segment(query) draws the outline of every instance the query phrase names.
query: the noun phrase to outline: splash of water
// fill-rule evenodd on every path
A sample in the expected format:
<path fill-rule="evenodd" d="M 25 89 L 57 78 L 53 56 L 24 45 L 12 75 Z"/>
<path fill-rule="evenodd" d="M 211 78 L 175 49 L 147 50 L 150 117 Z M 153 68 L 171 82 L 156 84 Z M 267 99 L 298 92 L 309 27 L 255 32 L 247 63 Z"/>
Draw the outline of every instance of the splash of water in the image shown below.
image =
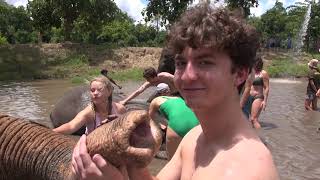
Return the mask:
<path fill-rule="evenodd" d="M 308 6 L 307 12 L 306 12 L 303 23 L 299 32 L 297 39 L 297 43 L 295 48 L 295 52 L 298 54 L 300 54 L 302 50 L 302 48 L 304 44 L 304 40 L 307 33 L 308 26 L 311 15 L 311 1 Z"/>

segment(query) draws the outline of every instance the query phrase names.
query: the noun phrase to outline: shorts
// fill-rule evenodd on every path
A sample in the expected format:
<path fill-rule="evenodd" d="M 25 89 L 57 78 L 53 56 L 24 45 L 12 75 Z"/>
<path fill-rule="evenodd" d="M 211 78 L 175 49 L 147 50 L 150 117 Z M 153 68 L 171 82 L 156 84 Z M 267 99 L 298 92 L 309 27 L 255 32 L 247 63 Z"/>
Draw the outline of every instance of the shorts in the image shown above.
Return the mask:
<path fill-rule="evenodd" d="M 254 101 L 254 97 L 250 95 L 247 100 L 247 101 L 242 109 L 243 112 L 248 119 L 249 119 L 251 113 L 251 109 L 253 101 Z"/>
<path fill-rule="evenodd" d="M 307 95 L 306 93 L 305 99 L 308 100 L 314 100 L 316 98 L 316 94 L 312 93 L 308 93 Z"/>

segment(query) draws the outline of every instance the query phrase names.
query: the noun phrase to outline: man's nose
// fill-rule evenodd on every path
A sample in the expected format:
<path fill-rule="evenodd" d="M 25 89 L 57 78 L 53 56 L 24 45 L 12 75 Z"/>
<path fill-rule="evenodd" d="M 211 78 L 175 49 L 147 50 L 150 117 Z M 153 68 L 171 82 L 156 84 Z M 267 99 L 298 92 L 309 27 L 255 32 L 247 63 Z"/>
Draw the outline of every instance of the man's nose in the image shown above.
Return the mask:
<path fill-rule="evenodd" d="M 182 80 L 196 80 L 198 77 L 198 71 L 196 67 L 195 67 L 193 63 L 189 62 L 188 62 L 184 72 L 182 76 Z"/>

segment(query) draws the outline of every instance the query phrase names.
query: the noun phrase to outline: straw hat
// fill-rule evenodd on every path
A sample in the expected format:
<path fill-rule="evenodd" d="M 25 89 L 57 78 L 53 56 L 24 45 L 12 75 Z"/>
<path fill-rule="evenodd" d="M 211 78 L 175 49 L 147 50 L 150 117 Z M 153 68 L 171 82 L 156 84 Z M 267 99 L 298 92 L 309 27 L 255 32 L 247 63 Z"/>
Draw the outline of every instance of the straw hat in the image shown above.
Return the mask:
<path fill-rule="evenodd" d="M 317 67 L 318 61 L 317 59 L 313 59 L 311 60 L 310 60 L 308 64 L 309 68 L 314 69 L 319 68 Z"/>

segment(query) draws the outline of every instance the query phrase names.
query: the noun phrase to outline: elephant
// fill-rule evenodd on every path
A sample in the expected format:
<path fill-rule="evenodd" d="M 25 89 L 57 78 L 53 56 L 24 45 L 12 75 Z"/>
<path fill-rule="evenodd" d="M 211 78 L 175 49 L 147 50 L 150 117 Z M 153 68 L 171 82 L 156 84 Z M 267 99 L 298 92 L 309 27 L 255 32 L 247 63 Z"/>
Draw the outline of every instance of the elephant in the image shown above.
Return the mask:
<path fill-rule="evenodd" d="M 72 172 L 71 167 L 72 153 L 77 141 L 69 136 L 54 132 L 48 128 L 36 123 L 24 119 L 16 118 L 6 115 L 0 113 L 0 179 L 13 180 L 76 180 L 77 178 Z M 142 110 L 134 110 L 127 113 L 108 123 L 104 124 L 96 129 L 87 136 L 87 145 L 88 151 L 91 156 L 98 153 L 101 155 L 116 167 L 127 165 L 138 167 L 145 167 L 149 164 L 160 147 L 162 139 L 161 132 L 156 124 L 149 117 L 146 111 Z"/>
<path fill-rule="evenodd" d="M 160 58 L 158 62 L 158 67 L 157 71 L 158 73 L 163 72 L 167 72 L 171 74 L 174 74 L 175 71 L 174 56 L 173 52 L 167 47 L 164 47 L 162 50 Z"/>
<path fill-rule="evenodd" d="M 60 126 L 70 121 L 71 120 L 82 110 L 90 103 L 90 96 L 89 89 L 90 89 L 89 85 L 82 85 L 73 88 L 65 93 L 64 94 L 58 101 L 55 105 L 53 109 L 50 114 L 50 119 L 52 123 L 55 128 Z M 148 108 L 148 104 L 145 102 L 137 100 L 134 100 L 126 104 L 126 108 L 128 111 L 142 109 L 146 110 Z M 123 94 L 119 91 L 118 90 L 114 90 L 112 99 L 114 100 L 112 101 L 118 101 L 124 98 Z M 81 129 L 74 133 L 74 135 L 80 135 L 84 134 L 85 130 L 85 127 L 82 127 Z"/>

